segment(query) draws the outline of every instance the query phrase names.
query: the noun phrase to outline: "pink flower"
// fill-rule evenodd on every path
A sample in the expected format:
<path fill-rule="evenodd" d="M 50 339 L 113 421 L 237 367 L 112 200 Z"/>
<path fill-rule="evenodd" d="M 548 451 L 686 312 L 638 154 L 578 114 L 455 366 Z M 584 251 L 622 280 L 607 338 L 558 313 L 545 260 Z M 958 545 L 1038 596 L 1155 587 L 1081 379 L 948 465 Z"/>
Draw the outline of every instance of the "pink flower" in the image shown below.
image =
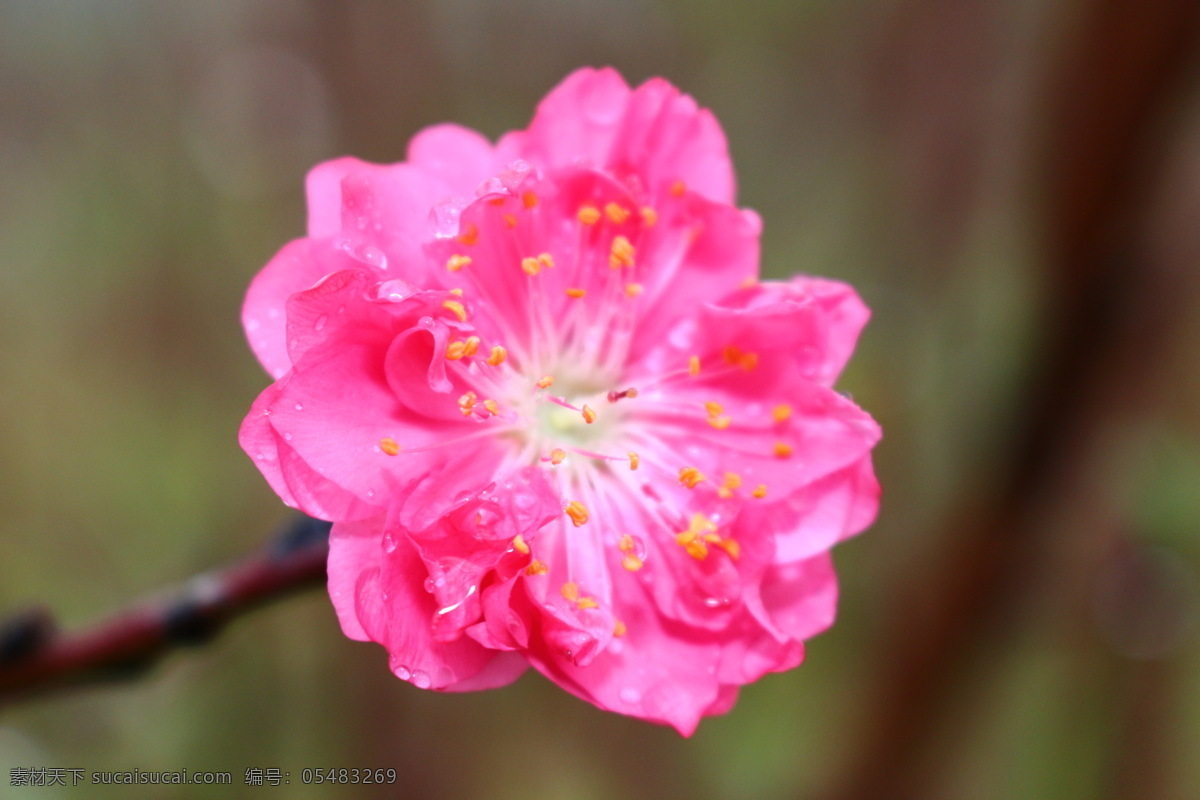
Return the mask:
<path fill-rule="evenodd" d="M 318 165 L 308 176 L 309 236 L 286 245 L 255 279 L 245 300 L 244 321 L 251 345 L 276 382 L 260 395 L 241 428 L 241 444 L 285 503 L 334 523 L 328 569 L 330 594 L 346 635 L 383 644 L 395 674 L 422 688 L 461 691 L 506 685 L 531 665 L 565 689 L 605 709 L 668 724 L 689 735 L 703 715 L 729 710 L 741 685 L 801 662 L 805 640 L 832 624 L 837 590 L 828 549 L 872 522 L 879 498 L 869 453 L 881 434 L 870 417 L 832 388 L 869 313 L 844 284 L 811 278 L 758 282 L 759 219 L 733 205 L 734 181 L 723 135 L 713 116 L 661 79 L 631 90 L 614 70 L 580 70 L 549 93 L 528 129 L 505 135 L 494 146 L 474 132 L 446 124 L 419 132 L 401 164 L 378 166 L 347 158 Z"/>

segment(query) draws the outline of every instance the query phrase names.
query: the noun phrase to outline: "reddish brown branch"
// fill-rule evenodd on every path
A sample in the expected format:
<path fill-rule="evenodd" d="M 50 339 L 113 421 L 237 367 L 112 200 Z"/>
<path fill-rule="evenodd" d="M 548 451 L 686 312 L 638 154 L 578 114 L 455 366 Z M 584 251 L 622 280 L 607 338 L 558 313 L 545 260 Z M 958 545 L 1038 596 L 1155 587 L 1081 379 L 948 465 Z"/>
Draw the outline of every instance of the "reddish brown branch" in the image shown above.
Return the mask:
<path fill-rule="evenodd" d="M 946 516 L 945 551 L 894 605 L 896 617 L 886 629 L 897 632 L 879 659 L 888 665 L 876 689 L 863 736 L 832 796 L 841 799 L 935 797 L 934 779 L 926 761 L 960 680 L 1003 631 L 1035 576 L 1038 554 L 1050 547 L 1046 515 L 1091 458 L 1106 426 L 1130 408 L 1133 392 L 1153 385 L 1155 362 L 1144 355 L 1160 350 L 1184 296 L 1177 277 L 1151 263 L 1141 234 L 1146 197 L 1161 173 L 1162 129 L 1195 48 L 1200 6 L 1190 0 L 1096 0 L 1084 4 L 1045 98 L 1046 129 L 1038 162 L 1047 286 L 1040 342 L 1025 390 L 1009 424 L 1011 448 L 1003 470 L 986 495 L 973 498 Z"/>
<path fill-rule="evenodd" d="M 134 605 L 83 631 L 65 634 L 56 633 L 50 614 L 40 610 L 26 611 L 0 623 L 0 704 L 62 688 L 131 677 L 154 665 L 173 649 L 210 640 L 231 620 L 297 591 L 321 585 L 325 579 L 329 524 L 301 516 L 269 547 L 223 569 L 193 578 L 181 591 Z"/>

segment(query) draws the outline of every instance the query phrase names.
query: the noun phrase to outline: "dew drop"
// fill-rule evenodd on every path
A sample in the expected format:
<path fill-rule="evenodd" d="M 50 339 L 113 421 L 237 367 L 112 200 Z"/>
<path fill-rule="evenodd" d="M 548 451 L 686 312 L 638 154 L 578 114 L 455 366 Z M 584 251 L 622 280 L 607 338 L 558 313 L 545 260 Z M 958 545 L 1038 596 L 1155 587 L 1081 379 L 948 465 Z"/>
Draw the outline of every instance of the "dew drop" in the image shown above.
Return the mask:
<path fill-rule="evenodd" d="M 435 587 L 434 580 L 430 577 L 426 577 L 424 581 L 424 586 L 425 590 L 429 593 L 434 593 Z"/>
<path fill-rule="evenodd" d="M 320 331 L 324 328 L 328 321 L 328 315 L 322 314 L 315 320 L 314 325 L 314 330 Z"/>
<path fill-rule="evenodd" d="M 386 533 L 383 539 L 383 545 L 385 552 L 392 553 L 397 549 L 397 543 L 395 537 L 390 533 Z"/>
<path fill-rule="evenodd" d="M 294 406 L 295 410 L 298 411 L 302 411 L 304 407 L 302 403 L 300 402 L 296 402 Z"/>
<path fill-rule="evenodd" d="M 256 452 L 255 456 L 257 460 L 262 461 L 266 458 L 265 454 L 261 452 Z"/>
<path fill-rule="evenodd" d="M 412 674 L 408 668 L 403 665 L 398 665 L 395 670 L 395 674 L 402 680 L 408 681 L 412 676 Z"/>
<path fill-rule="evenodd" d="M 424 689 L 430 688 L 432 681 L 429 675 L 425 671 L 417 670 L 412 673 L 412 683 L 419 688 Z"/>
<path fill-rule="evenodd" d="M 465 200 L 454 198 L 435 205 L 431 212 L 431 217 L 434 227 L 435 238 L 444 239 L 452 238 L 458 235 L 459 231 L 461 213 L 467 204 Z"/>
<path fill-rule="evenodd" d="M 619 692 L 619 698 L 624 702 L 631 705 L 639 703 L 641 699 L 641 695 L 640 691 L 633 687 L 624 687 Z"/>
<path fill-rule="evenodd" d="M 367 490 L 366 494 L 368 498 L 374 498 L 376 494 L 375 490 Z M 290 439 L 290 435 L 285 433 L 285 438 Z"/>
<path fill-rule="evenodd" d="M 286 441 L 290 441 L 293 439 L 293 435 L 289 432 L 284 432 L 283 437 Z"/>

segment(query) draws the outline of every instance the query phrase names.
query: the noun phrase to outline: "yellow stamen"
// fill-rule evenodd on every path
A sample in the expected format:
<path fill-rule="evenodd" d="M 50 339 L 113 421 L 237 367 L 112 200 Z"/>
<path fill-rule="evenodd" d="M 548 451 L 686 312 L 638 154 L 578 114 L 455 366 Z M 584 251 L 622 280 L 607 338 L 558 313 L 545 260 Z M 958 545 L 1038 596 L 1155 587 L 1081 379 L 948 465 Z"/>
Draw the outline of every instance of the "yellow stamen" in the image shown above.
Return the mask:
<path fill-rule="evenodd" d="M 593 424 L 597 418 L 597 413 L 586 404 L 582 408 L 581 413 L 584 419 L 587 424 Z"/>
<path fill-rule="evenodd" d="M 630 214 L 629 210 L 614 202 L 611 202 L 605 205 L 605 213 L 613 223 L 620 224 L 626 221 Z"/>
<path fill-rule="evenodd" d="M 493 415 L 497 415 L 499 411 L 499 405 L 497 401 L 493 399 L 488 399 L 483 401 L 483 405 L 488 412 Z"/>
<path fill-rule="evenodd" d="M 785 458 L 791 456 L 793 452 L 792 446 L 783 442 L 776 442 L 773 449 L 774 456 Z"/>
<path fill-rule="evenodd" d="M 449 290 L 450 295 L 451 294 L 459 297 L 463 296 L 464 289 L 455 287 Z"/>
<path fill-rule="evenodd" d="M 464 341 L 463 356 L 469 356 L 473 355 L 477 352 L 480 342 L 480 338 L 477 336 L 471 336 Z"/>
<path fill-rule="evenodd" d="M 636 452 L 630 451 L 627 453 L 630 463 L 630 470 L 633 471 L 638 469 L 640 461 L 639 455 Z"/>
<path fill-rule="evenodd" d="M 611 268 L 616 269 L 623 267 L 632 267 L 634 263 L 635 250 L 629 239 L 621 234 L 613 238 L 610 253 L 609 263 Z"/>
<path fill-rule="evenodd" d="M 537 195 L 532 191 L 525 191 L 522 195 L 522 204 L 525 209 L 531 209 L 537 206 L 539 201 Z"/>
<path fill-rule="evenodd" d="M 614 620 L 613 637 L 624 637 L 627 633 L 627 628 L 625 624 L 618 619 Z"/>
<path fill-rule="evenodd" d="M 478 240 L 479 233 L 477 225 L 473 223 L 468 223 L 464 231 L 459 235 L 458 240 L 461 243 L 468 246 L 474 245 Z"/>
<path fill-rule="evenodd" d="M 517 551 L 523 554 L 528 554 L 530 550 L 529 546 L 524 540 L 522 535 L 518 534 L 512 541 L 513 548 Z"/>
<path fill-rule="evenodd" d="M 688 371 L 690 376 L 697 376 L 700 372 L 700 358 L 693 354 L 689 359 Z"/>
<path fill-rule="evenodd" d="M 506 360 L 507 352 L 504 347 L 497 345 L 492 348 L 487 361 L 488 365 L 497 366 L 501 364 Z"/>
<path fill-rule="evenodd" d="M 462 303 L 456 300 L 447 300 L 443 302 L 442 306 L 450 311 L 458 318 L 460 322 L 465 322 L 467 317 L 466 310 Z"/>
<path fill-rule="evenodd" d="M 742 355 L 740 348 L 730 345 L 723 349 L 723 357 L 726 362 L 731 365 L 737 365 Z"/>
<path fill-rule="evenodd" d="M 680 180 L 676 180 L 670 187 L 670 193 L 675 197 L 681 197 L 687 192 L 687 187 L 684 181 Z"/>
<path fill-rule="evenodd" d="M 455 272 L 472 263 L 472 259 L 468 256 L 462 255 L 451 255 L 446 264 L 447 271 Z"/>
<path fill-rule="evenodd" d="M 506 201 L 506 197 L 502 196 L 498 196 L 492 198 L 487 201 L 489 205 L 497 207 L 503 206 Z"/>
<path fill-rule="evenodd" d="M 676 535 L 676 540 L 679 545 L 683 546 L 687 553 L 694 558 L 701 560 L 707 556 L 708 552 L 707 544 L 692 530 L 681 532 Z"/>
<path fill-rule="evenodd" d="M 588 521 L 589 517 L 587 508 L 581 501 L 570 501 L 565 508 L 565 512 L 572 521 L 575 527 L 580 527 Z"/>
<path fill-rule="evenodd" d="M 569 297 L 577 299 L 582 298 L 586 295 L 586 290 L 581 288 L 567 288 L 564 293 Z"/>
<path fill-rule="evenodd" d="M 774 407 L 772 411 L 772 416 L 775 422 L 780 422 L 787 420 L 792 415 L 792 408 L 786 404 L 781 404 Z"/>
<path fill-rule="evenodd" d="M 758 499 L 766 498 L 767 493 L 767 488 L 764 484 L 760 484 L 752 491 L 752 496 Z"/>
<path fill-rule="evenodd" d="M 731 417 L 727 415 L 726 416 L 714 417 L 707 420 L 710 425 L 716 429 L 721 430 L 727 429 L 731 424 Z"/>
<path fill-rule="evenodd" d="M 739 284 L 739 288 L 745 289 L 754 287 L 758 285 L 758 280 L 753 276 L 748 276 Z"/>
<path fill-rule="evenodd" d="M 644 565 L 643 560 L 634 554 L 627 554 L 622 557 L 621 565 L 625 570 L 632 572 L 640 570 Z"/>
<path fill-rule="evenodd" d="M 528 275 L 533 276 L 538 274 L 541 270 L 542 266 L 538 259 L 534 257 L 524 257 L 521 262 L 521 269 Z"/>
<path fill-rule="evenodd" d="M 625 285 L 625 292 L 626 296 L 631 298 L 639 296 L 643 291 L 643 285 L 636 283 L 630 283 Z"/>
<path fill-rule="evenodd" d="M 717 417 L 723 414 L 724 410 L 722 405 L 716 402 L 710 401 L 704 403 L 705 409 L 710 417 Z"/>
<path fill-rule="evenodd" d="M 549 568 L 545 563 L 535 559 L 526 567 L 525 572 L 526 574 L 531 576 L 548 574 Z"/>
<path fill-rule="evenodd" d="M 536 385 L 538 388 L 545 389 L 551 386 L 554 382 L 553 376 L 547 375 L 536 381 Z"/>
<path fill-rule="evenodd" d="M 505 213 L 503 217 L 506 227 L 510 229 L 515 228 L 518 222 L 517 217 L 513 214 L 509 213 Z"/>
<path fill-rule="evenodd" d="M 735 539 L 726 539 L 713 543 L 725 550 L 732 559 L 737 560 L 740 556 L 740 545 Z"/>
<path fill-rule="evenodd" d="M 390 456 L 397 456 L 401 449 L 400 446 L 393 438 L 387 437 L 379 440 L 379 447 L 384 453 Z"/>
<path fill-rule="evenodd" d="M 578 221 L 586 225 L 593 225 L 599 221 L 601 217 L 601 212 L 595 206 L 589 205 L 585 205 L 580 208 L 577 214 Z"/>
<path fill-rule="evenodd" d="M 551 451 L 550 458 L 551 465 L 560 465 L 566 456 L 565 450 L 556 448 Z"/>
<path fill-rule="evenodd" d="M 560 589 L 561 595 L 570 602 L 576 602 L 579 598 L 579 588 L 577 584 L 573 582 L 565 582 Z"/>
<path fill-rule="evenodd" d="M 738 362 L 742 369 L 749 371 L 754 370 L 758 364 L 758 357 L 757 353 L 750 352 L 742 355 Z"/>
<path fill-rule="evenodd" d="M 622 535 L 618 542 L 618 549 L 625 553 L 634 552 L 636 549 L 636 543 L 632 535 L 627 533 Z"/>
<path fill-rule="evenodd" d="M 741 487 L 741 477 L 735 473 L 725 472 L 723 483 L 718 489 L 718 495 L 722 498 L 727 499 L 733 496 L 733 491 Z"/>
<path fill-rule="evenodd" d="M 456 341 L 450 343 L 447 348 L 445 356 L 448 360 L 458 360 L 464 357 L 467 345 L 465 341 Z"/>
<path fill-rule="evenodd" d="M 679 470 L 678 481 L 687 488 L 692 489 L 701 482 L 705 480 L 705 476 L 695 467 L 685 466 Z"/>
<path fill-rule="evenodd" d="M 641 208 L 640 212 L 643 222 L 646 227 L 651 227 L 657 223 L 658 215 L 654 208 L 647 206 Z"/>
<path fill-rule="evenodd" d="M 472 414 L 477 400 L 477 395 L 473 392 L 469 391 L 460 397 L 457 402 L 463 415 L 468 416 Z"/>
<path fill-rule="evenodd" d="M 599 604 L 593 597 L 581 597 L 576 603 L 576 608 L 581 610 L 588 609 L 598 608 Z"/>
<path fill-rule="evenodd" d="M 555 263 L 551 254 L 543 251 L 537 258 L 542 267 L 547 268 L 555 268 Z"/>

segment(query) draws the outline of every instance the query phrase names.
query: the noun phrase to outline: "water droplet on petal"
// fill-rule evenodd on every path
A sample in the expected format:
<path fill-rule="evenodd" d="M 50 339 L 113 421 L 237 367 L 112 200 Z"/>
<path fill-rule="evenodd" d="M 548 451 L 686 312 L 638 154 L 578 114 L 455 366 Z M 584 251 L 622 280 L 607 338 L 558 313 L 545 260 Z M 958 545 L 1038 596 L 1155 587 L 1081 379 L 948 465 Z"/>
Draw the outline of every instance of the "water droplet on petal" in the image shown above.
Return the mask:
<path fill-rule="evenodd" d="M 286 441 L 290 441 L 293 439 L 293 435 L 289 432 L 284 432 L 283 437 Z"/>
<path fill-rule="evenodd" d="M 476 189 L 476 196 L 481 197 L 491 194 L 502 194 L 506 192 L 506 188 L 503 182 L 497 177 L 490 177 L 479 184 Z"/>
<path fill-rule="evenodd" d="M 639 703 L 641 699 L 641 695 L 640 691 L 633 687 L 624 687 L 619 692 L 619 698 L 624 702 L 631 705 Z"/>
<path fill-rule="evenodd" d="M 383 545 L 385 552 L 392 553 L 397 549 L 397 543 L 395 537 L 390 533 L 385 534 L 383 540 Z"/>
<path fill-rule="evenodd" d="M 436 238 L 443 239 L 453 238 L 459 234 L 461 212 L 469 202 L 460 198 L 452 198 L 434 206 L 431 212 L 431 220 L 434 226 L 434 234 Z"/>
<path fill-rule="evenodd" d="M 314 330 L 321 331 L 325 326 L 328 320 L 328 316 L 323 314 L 315 320 L 314 325 Z"/>
<path fill-rule="evenodd" d="M 528 175 L 533 171 L 533 167 L 527 162 L 522 159 L 516 159 L 508 164 L 506 168 L 499 174 L 498 179 L 502 186 L 510 192 L 515 192 Z"/>
<path fill-rule="evenodd" d="M 296 402 L 294 406 L 295 410 L 298 411 L 302 411 L 304 407 L 302 403 L 298 402 Z"/>
<path fill-rule="evenodd" d="M 411 672 L 405 665 L 400 665 L 395 668 L 395 674 L 402 680 L 408 681 L 412 676 Z"/>
<path fill-rule="evenodd" d="M 433 593 L 435 588 L 434 580 L 430 577 L 426 577 L 424 581 L 424 586 L 425 590 L 429 593 Z"/>
<path fill-rule="evenodd" d="M 417 670 L 412 673 L 412 683 L 419 688 L 424 689 L 429 689 L 432 683 L 430 676 L 422 670 Z"/>
<path fill-rule="evenodd" d="M 266 458 L 265 454 L 261 452 L 256 452 L 255 456 L 257 460 L 262 461 Z"/>

